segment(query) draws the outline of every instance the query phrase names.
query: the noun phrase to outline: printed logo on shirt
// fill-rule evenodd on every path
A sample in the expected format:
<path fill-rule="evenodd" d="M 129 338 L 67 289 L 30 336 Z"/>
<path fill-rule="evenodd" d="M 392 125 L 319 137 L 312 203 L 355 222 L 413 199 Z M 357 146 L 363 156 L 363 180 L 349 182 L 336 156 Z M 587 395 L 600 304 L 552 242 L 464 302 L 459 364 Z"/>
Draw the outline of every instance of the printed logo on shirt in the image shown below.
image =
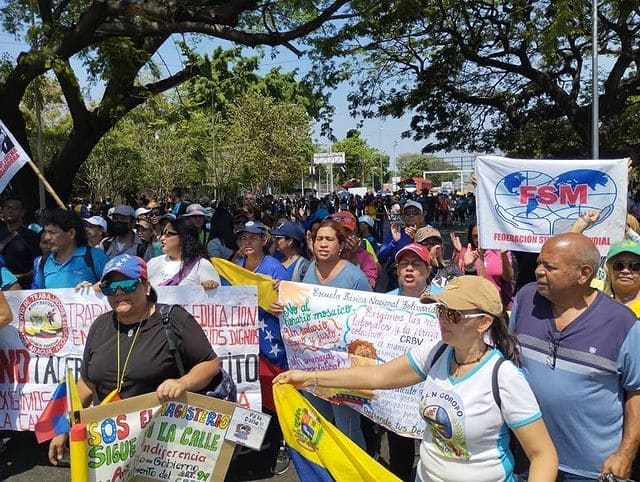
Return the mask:
<path fill-rule="evenodd" d="M 18 313 L 19 335 L 26 348 L 35 354 L 47 356 L 53 355 L 63 348 L 68 338 L 68 324 L 65 309 L 58 297 L 48 292 L 39 292 L 29 296 L 21 303 Z"/>
<path fill-rule="evenodd" d="M 471 455 L 467 447 L 464 431 L 464 407 L 456 394 L 441 390 L 430 383 L 425 389 L 427 396 L 420 405 L 420 412 L 427 424 L 427 429 L 430 433 L 432 442 L 445 457 L 464 460 L 469 460 Z"/>

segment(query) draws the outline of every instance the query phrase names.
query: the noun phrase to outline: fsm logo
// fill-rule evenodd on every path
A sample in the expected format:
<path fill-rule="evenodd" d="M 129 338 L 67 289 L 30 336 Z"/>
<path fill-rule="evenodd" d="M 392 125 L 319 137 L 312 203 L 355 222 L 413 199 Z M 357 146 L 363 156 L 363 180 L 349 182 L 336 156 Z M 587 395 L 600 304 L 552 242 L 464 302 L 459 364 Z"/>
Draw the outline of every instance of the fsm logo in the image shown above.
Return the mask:
<path fill-rule="evenodd" d="M 614 180 L 605 172 L 592 169 L 576 169 L 553 176 L 542 172 L 526 170 L 514 172 L 505 176 L 497 183 L 494 196 L 496 213 L 506 222 L 523 231 L 539 235 L 552 235 L 556 233 L 566 231 L 578 216 L 588 210 L 595 210 L 601 213 L 597 223 L 601 223 L 612 214 L 618 191 Z"/>

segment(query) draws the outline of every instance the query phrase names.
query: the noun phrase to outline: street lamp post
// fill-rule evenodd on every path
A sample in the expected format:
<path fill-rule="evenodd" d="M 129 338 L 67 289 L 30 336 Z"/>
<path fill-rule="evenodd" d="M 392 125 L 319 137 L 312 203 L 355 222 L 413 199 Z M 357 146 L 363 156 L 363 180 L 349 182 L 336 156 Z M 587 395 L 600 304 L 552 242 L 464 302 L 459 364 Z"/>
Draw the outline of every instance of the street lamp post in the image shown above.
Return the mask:
<path fill-rule="evenodd" d="M 598 0 L 592 0 L 592 155 L 593 159 L 599 159 L 599 108 L 598 79 L 598 22 L 597 18 L 598 6 Z"/>

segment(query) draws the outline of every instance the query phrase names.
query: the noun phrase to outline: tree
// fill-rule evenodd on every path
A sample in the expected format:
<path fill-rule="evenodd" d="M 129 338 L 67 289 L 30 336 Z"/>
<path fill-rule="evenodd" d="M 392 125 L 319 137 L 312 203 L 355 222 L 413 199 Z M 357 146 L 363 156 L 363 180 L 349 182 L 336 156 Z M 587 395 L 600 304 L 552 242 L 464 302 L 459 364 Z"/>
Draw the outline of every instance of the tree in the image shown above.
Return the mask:
<path fill-rule="evenodd" d="M 367 185 L 372 176 L 375 182 L 379 183 L 378 187 L 382 188 L 380 180 L 387 177 L 389 164 L 389 157 L 375 148 L 367 144 L 366 140 L 360 136 L 360 132 L 356 129 L 352 129 L 347 132 L 346 138 L 332 145 L 333 152 L 345 152 L 345 167 L 344 171 L 334 171 L 337 175 L 338 182 L 343 183 L 354 178 L 360 180 L 360 185 Z"/>
<path fill-rule="evenodd" d="M 485 2 L 462 0 L 395 0 L 384 5 L 360 5 L 358 23 L 345 25 L 333 37 L 320 40 L 317 47 L 317 69 L 327 80 L 355 78 L 356 88 L 350 97 L 352 111 L 365 116 L 414 114 L 408 135 L 426 141 L 425 152 L 458 149 L 476 151 L 502 149 L 524 155 L 589 155 L 591 98 L 590 72 L 591 38 L 591 0 L 526 0 Z M 627 148 L 637 152 L 640 147 L 640 136 L 627 136 L 630 117 L 637 118 L 640 89 L 640 10 L 636 1 L 600 0 L 598 4 L 599 54 L 608 60 L 600 63 L 600 141 L 603 154 L 616 154 Z"/>
<path fill-rule="evenodd" d="M 418 177 L 422 178 L 425 171 L 433 171 L 456 170 L 455 166 L 433 155 L 425 154 L 408 153 L 397 156 L 396 162 L 402 178 Z M 434 186 L 439 186 L 442 182 L 452 180 L 451 175 L 445 174 L 430 174 L 429 178 Z"/>
<path fill-rule="evenodd" d="M 224 142 L 221 156 L 223 163 L 218 167 L 218 171 L 227 171 L 238 172 L 238 182 L 257 192 L 262 192 L 268 188 L 281 187 L 286 189 L 294 185 L 300 178 L 301 171 L 306 171 L 313 153 L 313 147 L 310 131 L 310 120 L 304 106 L 282 102 L 276 102 L 271 98 L 255 93 L 248 93 L 240 99 L 231 110 L 228 122 L 228 128 L 223 130 Z"/>
<path fill-rule="evenodd" d="M 159 71 L 151 59 L 163 43 L 173 34 L 197 34 L 211 36 L 245 46 L 283 46 L 300 53 L 291 42 L 305 37 L 325 23 L 338 19 L 344 22 L 349 15 L 346 6 L 350 0 L 315 0 L 267 2 L 237 0 L 214 2 L 199 0 L 171 1 L 137 0 L 39 0 L 37 10 L 32 10 L 33 1 L 7 0 L 1 10 L 4 30 L 30 41 L 30 49 L 18 56 L 15 65 L 5 66 L 6 74 L 0 82 L 0 116 L 21 143 L 28 149 L 25 117 L 20 110 L 20 104 L 30 83 L 51 71 L 60 85 L 72 120 L 72 126 L 65 143 L 50 159 L 45 172 L 49 180 L 63 198 L 70 194 L 74 177 L 96 144 L 124 115 L 153 96 L 166 91 L 199 74 L 206 66 L 206 61 L 186 51 L 189 59 L 182 70 L 164 78 L 159 77 Z M 104 93 L 95 106 L 88 105 L 71 62 L 72 58 L 79 59 L 93 81 L 104 83 Z M 34 176 L 27 170 L 21 170 L 15 182 L 23 192 L 33 192 Z M 143 72 L 152 73 L 152 80 L 141 80 Z"/>

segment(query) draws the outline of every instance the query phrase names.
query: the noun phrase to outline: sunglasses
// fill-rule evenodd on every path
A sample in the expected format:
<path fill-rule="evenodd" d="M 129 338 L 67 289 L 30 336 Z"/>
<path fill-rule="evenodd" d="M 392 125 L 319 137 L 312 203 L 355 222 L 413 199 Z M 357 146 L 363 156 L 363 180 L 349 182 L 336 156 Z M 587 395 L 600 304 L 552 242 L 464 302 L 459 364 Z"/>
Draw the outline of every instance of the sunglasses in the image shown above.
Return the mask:
<path fill-rule="evenodd" d="M 556 365 L 557 358 L 557 354 L 560 344 L 560 332 L 553 332 L 549 331 L 547 335 L 548 335 L 548 351 L 546 359 L 546 365 L 552 369 L 555 369 Z"/>
<path fill-rule="evenodd" d="M 163 230 L 161 236 L 168 237 L 172 237 L 177 235 L 179 234 L 175 231 Z"/>
<path fill-rule="evenodd" d="M 458 324 L 462 322 L 462 320 L 481 317 L 486 316 L 486 313 L 465 313 L 461 311 L 447 308 L 443 305 L 436 305 L 436 311 L 437 315 L 440 321 L 443 321 L 448 324 Z"/>
<path fill-rule="evenodd" d="M 141 277 L 135 279 L 130 279 L 115 281 L 104 281 L 100 283 L 100 288 L 102 293 L 106 296 L 114 296 L 119 288 L 125 294 L 134 292 L 142 281 Z"/>
<path fill-rule="evenodd" d="M 611 266 L 614 271 L 621 271 L 625 269 L 625 268 L 633 272 L 640 272 L 640 262 L 630 262 L 626 263 L 619 261 L 615 262 L 613 262 Z"/>
<path fill-rule="evenodd" d="M 162 213 L 160 212 L 155 211 L 157 212 L 155 212 L 153 211 L 149 213 L 149 216 L 152 217 L 157 217 L 162 215 Z"/>

